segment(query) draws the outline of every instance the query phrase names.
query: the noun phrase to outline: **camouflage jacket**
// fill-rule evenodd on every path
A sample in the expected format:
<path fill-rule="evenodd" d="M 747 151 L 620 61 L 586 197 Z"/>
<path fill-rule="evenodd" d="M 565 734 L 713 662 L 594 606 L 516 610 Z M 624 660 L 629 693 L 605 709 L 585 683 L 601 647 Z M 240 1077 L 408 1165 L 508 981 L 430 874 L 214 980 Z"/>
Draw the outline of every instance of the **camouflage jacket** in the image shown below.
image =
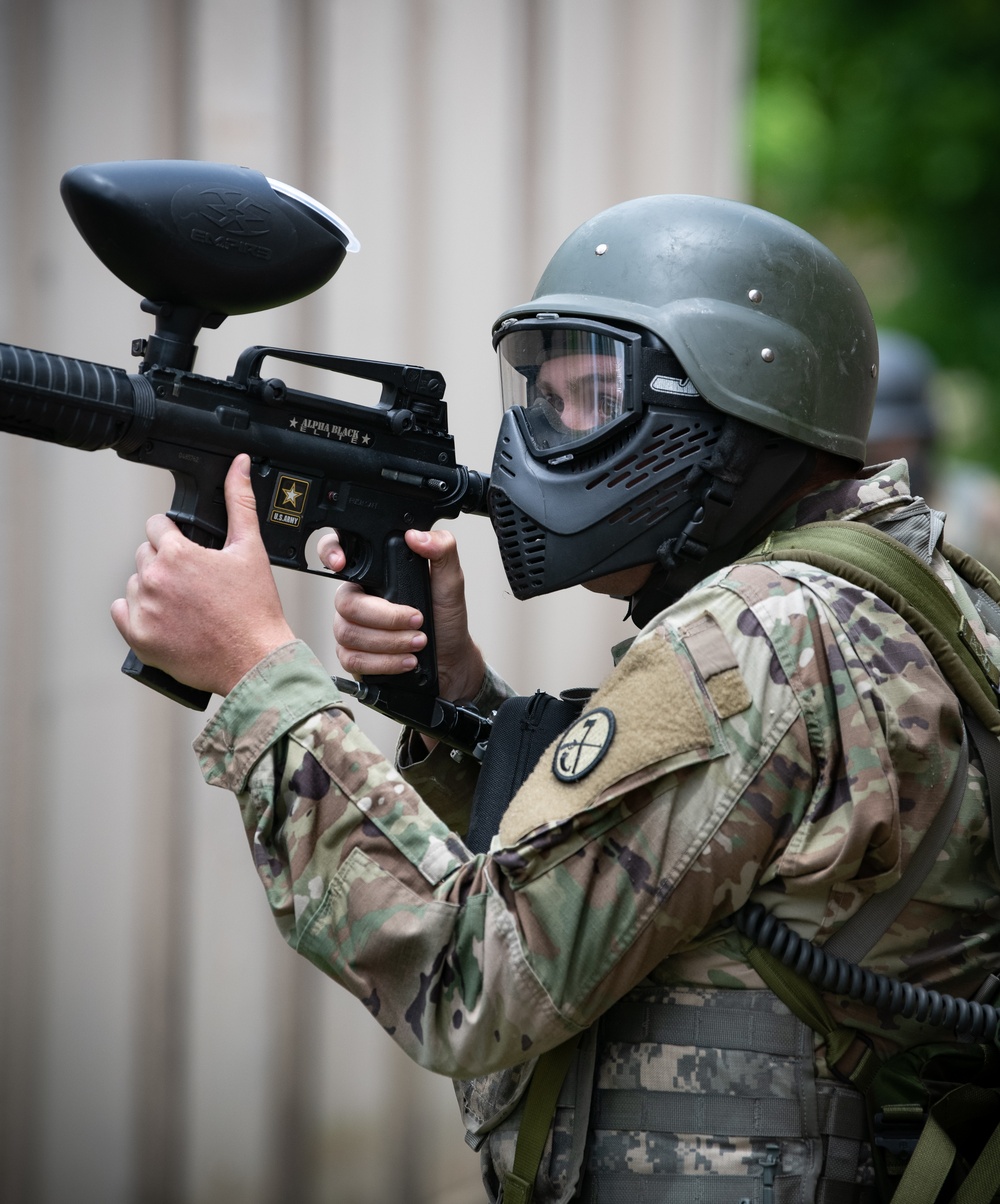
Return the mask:
<path fill-rule="evenodd" d="M 454 798 L 447 824 L 377 750 L 345 710 L 324 668 L 300 642 L 278 649 L 235 687 L 195 744 L 206 779 L 237 794 L 258 871 L 279 927 L 292 946 L 353 993 L 414 1060 L 448 1076 L 467 1079 L 518 1064 L 586 1029 L 637 983 L 670 990 L 680 987 L 760 988 L 726 919 L 752 895 L 803 936 L 825 939 L 870 895 L 896 883 L 944 798 L 956 769 L 962 724 L 958 702 L 914 631 L 874 596 L 806 565 L 785 562 L 737 566 L 713 575 L 645 627 L 590 703 L 601 717 L 596 740 L 566 740 L 544 757 L 511 803 L 489 854 L 472 856 L 455 832 L 462 798 Z M 973 763 L 957 822 L 927 879 L 866 960 L 873 969 L 967 997 L 1000 962 L 999 888 L 979 768 Z M 776 525 L 788 527 L 825 518 L 868 522 L 909 501 L 905 465 L 899 461 L 807 496 Z M 831 1010 L 887 1048 L 925 1038 L 915 1026 L 833 999 Z M 970 606 L 967 617 L 992 654 L 998 650 Z M 444 776 L 423 769 L 433 794 L 447 793 Z M 933 567 L 961 597 L 939 552 Z M 575 776 L 583 752 L 590 771 Z"/>

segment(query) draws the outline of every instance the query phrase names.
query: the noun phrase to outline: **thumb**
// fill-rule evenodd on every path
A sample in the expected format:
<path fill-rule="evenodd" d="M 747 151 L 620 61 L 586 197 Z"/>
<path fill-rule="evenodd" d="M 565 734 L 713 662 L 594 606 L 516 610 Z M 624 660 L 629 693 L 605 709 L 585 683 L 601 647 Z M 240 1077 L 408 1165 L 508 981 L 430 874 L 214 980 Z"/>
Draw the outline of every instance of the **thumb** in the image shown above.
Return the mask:
<path fill-rule="evenodd" d="M 225 480 L 224 489 L 228 521 L 228 532 L 225 546 L 228 547 L 249 537 L 259 537 L 259 525 L 256 510 L 256 501 L 250 479 L 250 457 L 245 454 L 239 454 L 230 467 Z"/>
<path fill-rule="evenodd" d="M 427 559 L 433 567 L 432 578 L 435 597 L 443 596 L 451 592 L 461 592 L 464 587 L 464 579 L 456 542 L 454 535 L 449 530 L 433 530 L 428 532 L 412 530 L 405 533 L 406 541 L 413 551 Z"/>
<path fill-rule="evenodd" d="M 408 530 L 405 534 L 406 544 L 415 552 L 436 566 L 445 564 L 452 559 L 457 560 L 457 546 L 454 537 L 449 531 L 441 530 L 424 531 L 420 530 Z"/>

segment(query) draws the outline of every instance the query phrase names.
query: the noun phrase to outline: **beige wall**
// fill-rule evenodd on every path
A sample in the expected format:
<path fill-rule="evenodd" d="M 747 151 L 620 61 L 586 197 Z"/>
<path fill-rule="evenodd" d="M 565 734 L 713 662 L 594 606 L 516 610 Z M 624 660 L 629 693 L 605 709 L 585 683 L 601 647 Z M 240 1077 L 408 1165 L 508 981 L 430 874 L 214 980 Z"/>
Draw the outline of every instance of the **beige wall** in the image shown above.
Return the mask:
<path fill-rule="evenodd" d="M 131 368 L 130 340 L 151 330 L 135 296 L 100 265 L 73 229 L 58 196 L 59 177 L 72 165 L 109 159 L 191 157 L 247 164 L 313 193 L 349 221 L 363 247 L 320 294 L 279 311 L 232 320 L 200 338 L 199 371 L 226 376 L 243 346 L 257 341 L 426 364 L 443 370 L 460 459 L 486 471 L 499 412 L 488 328 L 502 308 L 526 298 L 554 246 L 583 218 L 630 195 L 668 191 L 740 196 L 747 0 L 0 0 L 0 340 Z M 0 748 L 0 1200 L 51 1204 L 131 1201 L 262 1202 L 480 1200 L 475 1157 L 463 1145 L 450 1085 L 412 1067 L 356 1003 L 287 950 L 271 924 L 231 798 L 202 784 L 189 749 L 201 720 L 120 676 L 123 648 L 106 612 L 127 579 L 146 515 L 169 505 L 170 479 L 99 452 L 90 455 L 0 435 L 0 676 L 3 712 Z M 467 517 L 454 524 L 465 553 L 474 623 L 495 662 L 520 689 L 596 683 L 609 666 L 606 647 L 624 635 L 621 605 L 582 593 L 517 605 L 509 596 L 486 520 Z M 293 623 L 333 668 L 330 582 L 278 573 Z M 394 741 L 393 726 L 375 716 L 367 726 L 387 751 Z"/>

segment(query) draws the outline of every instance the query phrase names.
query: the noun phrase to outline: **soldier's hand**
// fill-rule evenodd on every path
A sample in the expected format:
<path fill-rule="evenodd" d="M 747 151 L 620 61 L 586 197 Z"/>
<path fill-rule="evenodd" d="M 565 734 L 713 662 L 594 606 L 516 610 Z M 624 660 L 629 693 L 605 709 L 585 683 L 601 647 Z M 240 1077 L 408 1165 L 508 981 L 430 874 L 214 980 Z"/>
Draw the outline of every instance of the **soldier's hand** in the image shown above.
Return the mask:
<path fill-rule="evenodd" d="M 136 553 L 137 572 L 128 581 L 124 597 L 115 600 L 110 611 L 118 630 L 144 663 L 162 669 L 186 685 L 224 695 L 262 658 L 294 637 L 284 617 L 278 592 L 260 534 L 247 455 L 235 459 L 224 482 L 229 531 L 224 548 L 214 551 L 188 540 L 167 516 L 155 514 L 146 525 L 147 540 Z"/>
<path fill-rule="evenodd" d="M 416 667 L 416 653 L 425 646 L 427 637 L 422 630 L 424 616 L 413 607 L 392 603 L 364 592 L 359 585 L 344 583 L 336 592 L 333 631 L 341 666 L 354 677 L 400 674 Z M 443 697 L 454 700 L 473 698 L 478 691 L 485 675 L 485 661 L 469 633 L 463 574 L 453 534 L 443 530 L 425 531 L 409 530 L 404 534 L 408 548 L 429 561 L 440 691 Z M 317 544 L 317 554 L 332 572 L 342 571 L 346 559 L 336 534 L 327 534 Z"/>

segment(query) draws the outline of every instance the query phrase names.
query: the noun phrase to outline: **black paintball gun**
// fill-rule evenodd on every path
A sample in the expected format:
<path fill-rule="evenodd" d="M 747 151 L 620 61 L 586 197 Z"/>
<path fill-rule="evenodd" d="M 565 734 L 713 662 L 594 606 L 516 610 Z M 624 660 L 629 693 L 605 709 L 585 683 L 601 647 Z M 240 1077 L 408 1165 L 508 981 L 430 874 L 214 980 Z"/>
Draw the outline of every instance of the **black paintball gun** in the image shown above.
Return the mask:
<path fill-rule="evenodd" d="M 328 281 L 357 244 L 347 226 L 325 207 L 297 190 L 248 168 L 197 161 L 152 160 L 79 166 L 63 175 L 61 193 L 70 216 L 90 248 L 119 279 L 142 295 L 141 309 L 155 317 L 154 334 L 131 344 L 138 372 L 0 343 L 0 431 L 90 451 L 111 447 L 125 460 L 168 469 L 175 484 L 169 515 L 189 538 L 209 548 L 223 547 L 228 529 L 222 483 L 235 455 L 248 452 L 261 531 L 271 564 L 308 572 L 307 542 L 316 530 L 336 527 L 348 560 L 339 578 L 359 583 L 366 591 L 421 610 L 428 640 L 415 669 L 404 675 L 337 682 L 366 705 L 461 749 L 473 751 L 488 739 L 490 720 L 439 698 L 428 565 L 407 548 L 402 533 L 463 512 L 485 514 L 487 477 L 456 462 L 440 373 L 422 367 L 261 346 L 248 347 L 225 382 L 192 373 L 199 330 L 217 327 L 226 316 L 266 309 L 304 297 Z M 261 373 L 266 359 L 306 365 L 381 384 L 379 403 L 367 406 L 296 390 Z M 188 687 L 130 654 L 122 671 L 192 709 L 206 709 L 211 695 Z"/>

